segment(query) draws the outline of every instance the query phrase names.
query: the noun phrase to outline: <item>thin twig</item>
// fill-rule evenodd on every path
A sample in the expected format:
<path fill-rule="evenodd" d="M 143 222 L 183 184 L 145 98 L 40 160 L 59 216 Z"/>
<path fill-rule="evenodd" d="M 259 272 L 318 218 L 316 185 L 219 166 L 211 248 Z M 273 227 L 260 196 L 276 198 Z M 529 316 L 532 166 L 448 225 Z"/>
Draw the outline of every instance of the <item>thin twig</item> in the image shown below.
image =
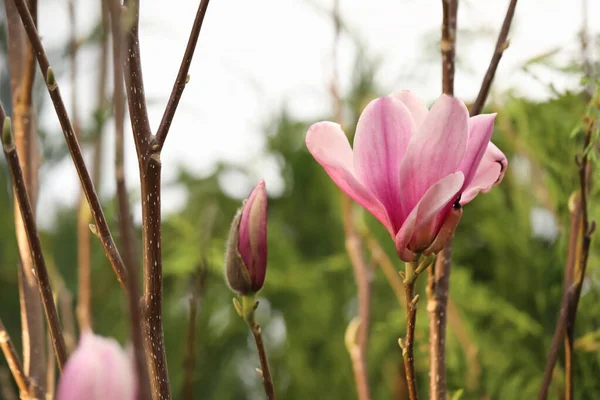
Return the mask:
<path fill-rule="evenodd" d="M 5 4 L 8 26 L 8 52 L 10 69 L 15 139 L 17 150 L 21 157 L 23 176 L 31 198 L 34 214 L 37 202 L 39 156 L 37 147 L 35 127 L 35 117 L 32 101 L 32 92 L 35 76 L 35 57 L 31 44 L 27 41 L 24 29 L 13 0 L 6 0 Z M 21 316 L 24 372 L 34 381 L 38 382 L 39 392 L 31 395 L 38 397 L 43 396 L 46 358 L 43 310 L 36 279 L 33 272 L 33 263 L 17 200 L 14 204 L 15 229 L 21 262 L 18 267 L 18 278 Z M 37 0 L 30 0 L 29 4 L 34 22 L 37 18 Z"/>
<path fill-rule="evenodd" d="M 188 80 L 188 73 L 201 29 L 209 2 L 209 0 L 201 0 L 188 41 L 178 74 L 156 135 L 156 140 L 159 150 L 163 147 L 166 137 L 168 133 L 176 110 L 185 87 Z"/>
<path fill-rule="evenodd" d="M 253 295 L 251 296 L 242 296 L 241 299 L 242 300 L 241 304 L 234 298 L 234 304 L 239 314 L 244 320 L 252 332 L 258 352 L 261 369 L 257 371 L 261 377 L 264 387 L 267 400 L 276 400 L 274 385 L 269 366 L 262 337 L 262 332 L 261 327 L 255 322 L 255 311 L 258 305 L 258 302 L 256 302 Z"/>
<path fill-rule="evenodd" d="M 29 380 L 25 373 L 17 352 L 5 327 L 1 319 L 0 320 L 0 347 L 4 355 L 10 370 L 19 389 L 22 398 L 27 398 L 30 396 L 29 389 Z"/>
<path fill-rule="evenodd" d="M 119 0 L 112 0 L 109 4 L 109 12 L 111 16 L 111 28 L 113 39 L 113 75 L 114 85 L 113 100 L 115 111 L 115 119 L 116 141 L 115 147 L 116 159 L 116 174 L 119 217 L 119 226 L 121 234 L 121 240 L 125 250 L 125 264 L 130 278 L 128 288 L 128 301 L 131 324 L 131 334 L 134 350 L 135 367 L 139 385 L 139 399 L 144 400 L 150 399 L 150 390 L 147 365 L 144 347 L 141 310 L 139 304 L 139 288 L 138 271 L 139 265 L 135 254 L 134 235 L 125 182 L 124 163 L 124 125 L 125 111 L 123 77 L 123 63 L 124 55 L 123 36 L 121 26 L 121 8 Z"/>
<path fill-rule="evenodd" d="M 262 378 L 268 400 L 275 400 L 275 394 L 273 382 L 270 372 L 264 346 L 262 339 L 262 332 L 260 326 L 256 323 L 252 329 L 252 333 L 255 341 L 259 356 L 261 367 L 260 374 Z"/>
<path fill-rule="evenodd" d="M 19 162 L 19 158 L 13 138 L 9 120 L 5 118 L 4 110 L 0 107 L 0 118 L 3 122 L 3 130 L 2 134 L 3 150 L 11 173 L 14 191 L 20 206 L 22 218 L 26 231 L 29 244 L 34 262 L 33 264 L 38 283 L 38 287 L 44 308 L 48 325 L 52 336 L 53 345 L 58 364 L 61 370 L 67 358 L 65 342 L 63 338 L 50 284 L 49 280 L 48 271 L 45 262 L 35 220 Z"/>
<path fill-rule="evenodd" d="M 517 0 L 511 0 L 508 7 L 496 44 L 495 50 L 482 83 L 477 97 L 471 108 L 470 113 L 472 115 L 478 115 L 482 110 L 487 97 L 500 61 L 504 52 L 509 45 L 508 36 L 515 11 L 517 2 Z"/>
<path fill-rule="evenodd" d="M 57 83 L 31 15 L 24 0 L 14 0 L 31 43 L 35 51 L 42 75 L 45 77 L 48 90 L 59 120 L 70 152 L 91 209 L 100 241 L 122 287 L 126 291 L 126 272 L 123 262 L 114 242 L 88 169 L 86 167 L 82 152 L 72 126 Z"/>
<path fill-rule="evenodd" d="M 111 19 L 112 46 L 113 58 L 113 82 L 114 86 L 113 99 L 115 126 L 115 169 L 116 189 L 120 242 L 124 261 L 127 268 L 138 268 L 140 264 L 135 241 L 133 224 L 127 190 L 125 173 L 124 150 L 125 91 L 123 80 L 123 60 L 125 59 L 122 27 L 121 26 L 121 11 L 120 0 L 108 0 Z"/>
<path fill-rule="evenodd" d="M 406 377 L 409 395 L 410 400 L 417 400 L 418 396 L 416 378 L 416 374 L 414 364 L 414 340 L 417 312 L 418 295 L 415 295 L 415 279 L 411 278 L 417 268 L 417 263 L 412 262 L 406 264 L 406 273 L 403 282 L 407 307 L 407 328 L 405 340 L 399 339 L 399 343 L 402 349 L 402 353 L 404 362 Z"/>

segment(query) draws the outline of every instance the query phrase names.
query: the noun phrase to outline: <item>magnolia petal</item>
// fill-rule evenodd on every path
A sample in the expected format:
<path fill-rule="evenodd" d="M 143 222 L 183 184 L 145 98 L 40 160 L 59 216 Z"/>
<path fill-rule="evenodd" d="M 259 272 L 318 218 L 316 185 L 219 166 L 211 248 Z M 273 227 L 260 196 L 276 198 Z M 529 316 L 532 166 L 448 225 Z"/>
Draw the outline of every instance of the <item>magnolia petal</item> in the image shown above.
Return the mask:
<path fill-rule="evenodd" d="M 392 93 L 390 96 L 400 101 L 407 107 L 411 114 L 416 125 L 416 128 L 419 129 L 426 117 L 429 111 L 427 107 L 421 100 L 421 99 L 410 91 L 406 90 L 403 90 Z"/>
<path fill-rule="evenodd" d="M 397 230 L 402 222 L 396 212 L 400 203 L 400 190 L 398 175 L 401 160 L 405 152 L 412 133 L 415 129 L 415 124 L 409 111 L 403 103 L 390 97 L 381 97 L 370 102 L 362 113 L 358 122 L 354 142 L 354 165 L 357 178 L 364 185 L 374 194 L 385 207 L 393 225 Z"/>
<path fill-rule="evenodd" d="M 468 111 L 464 103 L 451 96 L 442 95 L 435 103 L 426 117 L 419 131 L 411 139 L 405 156 L 401 163 L 400 170 L 400 183 L 403 190 L 402 197 L 402 211 L 405 216 L 413 209 L 432 185 L 458 170 L 466 148 L 468 137 Z"/>
<path fill-rule="evenodd" d="M 492 135 L 496 113 L 492 114 L 484 114 L 475 116 L 469 119 L 469 136 L 465 153 L 461 162 L 460 169 L 465 174 L 465 180 L 463 184 L 465 188 L 471 183 L 486 151 Z"/>
<path fill-rule="evenodd" d="M 306 137 L 306 146 L 315 159 L 325 170 L 330 177 L 342 191 L 372 214 L 394 235 L 388 215 L 383 205 L 357 178 L 354 173 L 352 150 L 346 136 L 339 125 L 331 122 L 319 122 L 310 127 Z"/>
<path fill-rule="evenodd" d="M 406 254 L 406 249 L 412 238 L 414 233 L 418 231 L 433 220 L 441 210 L 450 203 L 454 201 L 464 182 L 464 176 L 462 172 L 457 172 L 443 178 L 429 188 L 421 199 L 412 210 L 407 217 L 404 223 L 395 238 L 396 248 L 397 252 L 401 258 Z M 412 251 L 420 251 L 424 249 L 409 249 Z M 404 259 L 402 261 L 411 261 Z"/>
<path fill-rule="evenodd" d="M 494 144 L 490 142 L 473 179 L 463 192 L 461 196 L 461 205 L 467 204 L 481 192 L 486 193 L 493 187 L 498 185 L 503 179 L 508 163 L 506 157 Z"/>

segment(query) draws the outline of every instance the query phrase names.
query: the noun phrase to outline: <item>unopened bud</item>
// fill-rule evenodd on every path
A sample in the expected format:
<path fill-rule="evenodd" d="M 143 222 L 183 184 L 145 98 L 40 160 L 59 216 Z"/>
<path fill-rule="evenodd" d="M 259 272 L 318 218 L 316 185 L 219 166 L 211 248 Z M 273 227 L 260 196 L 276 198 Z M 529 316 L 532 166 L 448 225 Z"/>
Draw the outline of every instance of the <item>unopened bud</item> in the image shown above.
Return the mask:
<path fill-rule="evenodd" d="M 253 190 L 233 220 L 226 249 L 226 278 L 231 289 L 242 295 L 248 295 L 258 292 L 263 286 L 266 274 L 267 258 L 267 196 L 264 181 L 260 181 Z"/>

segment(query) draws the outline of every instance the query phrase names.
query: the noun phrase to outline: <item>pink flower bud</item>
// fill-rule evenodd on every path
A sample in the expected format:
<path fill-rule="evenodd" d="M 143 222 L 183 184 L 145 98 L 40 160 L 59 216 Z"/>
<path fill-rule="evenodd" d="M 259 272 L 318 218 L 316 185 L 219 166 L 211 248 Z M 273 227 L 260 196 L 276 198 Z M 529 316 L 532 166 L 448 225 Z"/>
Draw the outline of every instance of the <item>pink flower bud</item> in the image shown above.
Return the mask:
<path fill-rule="evenodd" d="M 133 362 L 115 340 L 94 335 L 90 330 L 82 334 L 77 348 L 69 358 L 65 366 L 59 381 L 57 393 L 57 400 L 77 400 L 81 399 L 96 400 L 112 399 L 127 400 L 135 400 L 137 388 Z"/>
<path fill-rule="evenodd" d="M 243 295 L 256 293 L 262 288 L 265 279 L 267 262 L 267 195 L 264 181 L 260 181 L 253 190 L 233 220 L 230 232 L 226 255 L 226 279 L 232 289 Z"/>

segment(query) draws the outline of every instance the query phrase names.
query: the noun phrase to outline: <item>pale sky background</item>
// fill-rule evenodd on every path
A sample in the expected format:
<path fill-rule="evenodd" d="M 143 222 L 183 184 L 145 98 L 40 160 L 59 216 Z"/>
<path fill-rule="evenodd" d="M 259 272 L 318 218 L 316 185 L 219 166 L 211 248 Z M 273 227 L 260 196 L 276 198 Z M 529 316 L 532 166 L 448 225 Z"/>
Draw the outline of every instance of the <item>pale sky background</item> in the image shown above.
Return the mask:
<path fill-rule="evenodd" d="M 228 193 L 244 197 L 258 179 L 265 178 L 270 194 L 275 195 L 283 189 L 276 161 L 264 155 L 263 127 L 285 104 L 293 115 L 312 120 L 330 114 L 330 100 L 326 86 L 330 78 L 333 29 L 330 17 L 322 10 L 331 10 L 333 0 L 211 0 L 190 71 L 191 79 L 186 88 L 162 153 L 163 171 L 163 210 L 165 214 L 181 207 L 186 201 L 185 190 L 172 184 L 179 168 L 183 167 L 198 175 L 209 174 L 216 160 L 227 160 L 248 168 L 251 180 L 232 176 L 223 184 Z M 441 84 L 439 60 L 420 69 L 426 58 L 424 47 L 433 32 L 437 33 L 441 24 L 441 2 L 437 0 L 340 0 L 341 17 L 366 46 L 368 57 L 382 59 L 376 80 L 385 93 L 401 89 L 411 89 L 430 103 L 440 94 Z M 578 0 L 520 0 L 510 36 L 511 44 L 500 64 L 493 91 L 513 88 L 519 95 L 542 99 L 553 95 L 547 86 L 551 83 L 559 90 L 578 87 L 578 79 L 568 79 L 541 68 L 535 70 L 537 80 L 519 68 L 525 61 L 554 48 L 560 48 L 557 60 L 564 62 L 579 55 L 578 33 L 582 20 L 582 2 Z M 158 126 L 184 51 L 199 0 L 142 0 L 140 37 L 143 68 L 152 129 Z M 490 30 L 481 40 L 458 42 L 457 52 L 473 72 L 457 71 L 455 94 L 467 102 L 474 99 L 490 59 L 509 0 L 462 1 L 459 9 L 458 28 Z M 56 207 L 74 204 L 79 193 L 77 176 L 70 157 L 51 170 L 42 167 L 41 199 L 45 212 L 39 215 L 41 226 L 51 226 Z M 83 123 L 90 122 L 95 102 L 98 57 L 96 50 L 80 52 L 79 63 L 78 111 Z M 39 3 L 39 28 L 45 44 L 57 47 L 66 40 L 68 33 L 67 4 L 65 0 Z M 104 197 L 114 192 L 113 145 L 114 130 L 111 122 L 105 132 L 104 180 L 100 190 Z M 346 35 L 341 41 L 338 62 L 342 90 L 349 85 L 356 48 Z M 77 0 L 77 30 L 83 36 L 99 17 L 98 1 Z M 133 189 L 139 187 L 137 165 L 131 133 L 127 136 L 126 163 L 128 186 Z M 599 37 L 600 2 L 591 0 L 588 15 L 591 36 Z M 39 118 L 46 128 L 54 126 L 58 140 L 63 141 L 54 110 L 48 106 Z M 68 70 L 57 80 L 70 110 Z M 409 76 L 418 70 L 418 76 Z"/>

